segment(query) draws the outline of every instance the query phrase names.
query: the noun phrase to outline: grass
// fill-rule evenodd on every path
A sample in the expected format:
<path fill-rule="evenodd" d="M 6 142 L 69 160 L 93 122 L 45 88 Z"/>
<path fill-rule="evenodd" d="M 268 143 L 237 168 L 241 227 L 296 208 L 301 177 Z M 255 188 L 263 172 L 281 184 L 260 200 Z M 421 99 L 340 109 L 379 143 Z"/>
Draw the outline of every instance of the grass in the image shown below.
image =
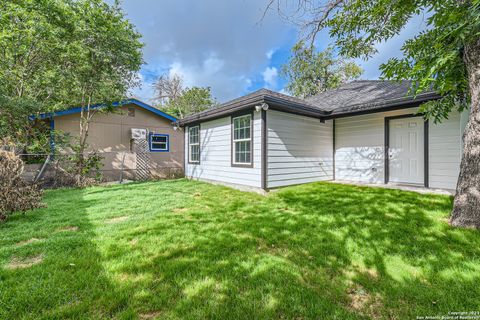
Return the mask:
<path fill-rule="evenodd" d="M 446 315 L 450 312 L 480 311 L 480 232 L 450 228 L 446 221 L 453 202 L 450 197 L 419 194 L 394 190 L 321 183 L 285 188 L 266 197 L 193 181 L 177 180 L 116 186 L 48 191 L 44 197 L 48 207 L 12 217 L 0 227 L 0 319 L 105 318 L 128 319 L 328 319 L 414 319 L 418 316 Z"/>

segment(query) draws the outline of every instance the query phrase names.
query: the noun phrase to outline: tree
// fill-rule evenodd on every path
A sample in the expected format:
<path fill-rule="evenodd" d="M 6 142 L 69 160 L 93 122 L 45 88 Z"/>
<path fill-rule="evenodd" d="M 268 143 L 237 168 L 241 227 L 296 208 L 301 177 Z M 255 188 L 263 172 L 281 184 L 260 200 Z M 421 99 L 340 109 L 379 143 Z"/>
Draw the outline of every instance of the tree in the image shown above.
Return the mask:
<path fill-rule="evenodd" d="M 205 110 L 215 105 L 215 101 L 212 97 L 210 87 L 199 87 L 183 88 L 183 78 L 175 73 L 174 75 L 161 75 L 154 86 L 156 94 L 154 101 L 158 102 L 157 107 L 162 110 L 177 117 L 182 118 L 190 114 Z"/>
<path fill-rule="evenodd" d="M 401 0 L 396 1 L 384 0 L 327 0 L 312 2 L 308 0 L 296 1 L 298 12 L 309 19 L 301 21 L 307 38 L 312 44 L 320 30 L 327 29 L 341 55 L 348 57 L 369 57 L 376 52 L 375 44 L 397 35 L 413 16 L 422 13 L 427 15 L 426 22 L 427 28 L 405 42 L 402 48 L 404 58 L 393 58 L 380 67 L 384 78 L 397 80 L 404 79 L 414 79 L 411 90 L 413 95 L 432 88 L 441 94 L 443 99 L 425 104 L 419 109 L 436 122 L 446 119 L 452 110 L 462 111 L 465 105 L 470 105 L 470 115 L 463 138 L 464 143 L 459 178 L 450 223 L 455 226 L 480 228 L 480 154 L 479 150 L 480 146 L 480 0 L 423 0 L 419 1 Z M 283 4 L 276 0 L 270 0 L 269 9 L 276 3 L 278 10 L 283 11 Z M 300 16 L 291 17 L 295 19 Z"/>
<path fill-rule="evenodd" d="M 85 176 L 85 168 L 89 160 L 84 154 L 86 149 L 90 123 L 95 114 L 99 112 L 112 112 L 111 102 L 122 100 L 130 88 L 138 84 L 137 74 L 143 61 L 141 50 L 143 46 L 139 40 L 141 35 L 135 31 L 134 27 L 125 17 L 117 1 L 112 7 L 101 0 L 71 0 L 69 3 L 72 9 L 72 16 L 69 22 L 70 30 L 66 54 L 70 63 L 67 68 L 68 74 L 67 81 L 63 84 L 70 88 L 69 93 L 71 100 L 81 107 L 78 142 L 75 152 L 77 153 L 76 166 L 78 185 L 83 185 L 82 180 Z M 102 104 L 99 108 L 91 108 L 95 105 Z"/>
<path fill-rule="evenodd" d="M 63 84 L 66 75 L 65 71 L 68 64 L 68 59 L 64 59 L 66 48 L 65 39 L 69 31 L 65 26 L 64 21 L 68 21 L 69 17 L 68 11 L 62 1 L 8 0 L 0 2 L 0 136 L 8 140 L 14 141 L 18 144 L 25 144 L 26 140 L 31 139 L 35 132 L 28 120 L 28 114 L 50 111 L 61 107 L 68 96 L 67 89 Z"/>
<path fill-rule="evenodd" d="M 282 73 L 288 80 L 286 87 L 287 91 L 294 96 L 306 98 L 327 90 L 336 88 L 342 84 L 359 78 L 363 71 L 358 65 L 353 62 L 340 58 L 335 58 L 333 54 L 333 50 L 329 48 L 322 52 L 316 52 L 312 46 L 306 47 L 304 41 L 299 41 L 292 49 L 292 56 L 286 64 L 282 66 Z"/>
<path fill-rule="evenodd" d="M 171 101 L 171 103 L 167 105 L 166 112 L 180 118 L 183 118 L 188 115 L 202 111 L 214 106 L 215 102 L 211 96 L 211 92 L 209 87 L 194 87 L 190 88 L 186 88 L 181 96 Z"/>
<path fill-rule="evenodd" d="M 117 1 L 113 5 L 109 5 L 100 0 L 5 0 L 0 5 L 0 92 L 0 133 L 14 141 L 21 141 L 32 127 L 26 115 L 37 113 L 65 109 L 73 105 L 81 105 L 80 130 L 76 151 L 79 155 L 76 161 L 78 180 L 82 179 L 86 161 L 84 153 L 86 148 L 90 121 L 97 112 L 107 112 L 112 110 L 111 102 L 121 100 L 125 97 L 129 88 L 137 84 L 137 74 L 142 63 L 142 45 L 139 40 L 141 36 L 124 16 Z M 103 108 L 92 108 L 93 104 L 103 103 Z"/>
<path fill-rule="evenodd" d="M 155 94 L 154 101 L 159 105 L 165 105 L 181 96 L 184 90 L 183 79 L 180 75 L 176 74 L 169 75 L 165 74 L 159 77 L 154 85 Z"/>

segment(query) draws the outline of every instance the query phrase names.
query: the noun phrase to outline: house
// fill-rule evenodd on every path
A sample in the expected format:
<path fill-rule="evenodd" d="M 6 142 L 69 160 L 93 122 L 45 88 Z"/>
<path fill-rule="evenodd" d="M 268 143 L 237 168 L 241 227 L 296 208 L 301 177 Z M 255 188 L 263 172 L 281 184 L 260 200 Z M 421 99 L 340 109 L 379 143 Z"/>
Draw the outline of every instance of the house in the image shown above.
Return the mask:
<path fill-rule="evenodd" d="M 190 178 L 265 189 L 325 180 L 341 180 L 380 184 L 403 184 L 431 188 L 454 189 L 458 177 L 462 148 L 462 135 L 468 117 L 467 113 L 452 112 L 447 120 L 439 124 L 426 121 L 417 113 L 419 105 L 428 101 L 441 98 L 436 92 L 425 92 L 415 96 L 409 95 L 410 81 L 394 82 L 374 80 L 370 81 L 355 81 L 305 100 L 263 89 L 223 104 L 218 107 L 189 116 L 178 123 L 185 128 L 185 175 Z"/>
<path fill-rule="evenodd" d="M 126 179 L 164 178 L 174 175 L 183 175 L 184 147 L 183 133 L 172 124 L 178 119 L 136 99 L 130 99 L 126 101 L 113 103 L 114 108 L 113 112 L 97 112 L 90 123 L 87 143 L 90 150 L 96 150 L 103 158 L 101 172 L 105 180 L 118 180 L 121 176 Z M 78 135 L 81 107 L 66 110 L 41 114 L 30 118 L 49 122 L 50 128 L 56 132 L 70 133 L 72 135 Z M 94 105 L 91 109 L 98 109 L 103 105 Z"/>

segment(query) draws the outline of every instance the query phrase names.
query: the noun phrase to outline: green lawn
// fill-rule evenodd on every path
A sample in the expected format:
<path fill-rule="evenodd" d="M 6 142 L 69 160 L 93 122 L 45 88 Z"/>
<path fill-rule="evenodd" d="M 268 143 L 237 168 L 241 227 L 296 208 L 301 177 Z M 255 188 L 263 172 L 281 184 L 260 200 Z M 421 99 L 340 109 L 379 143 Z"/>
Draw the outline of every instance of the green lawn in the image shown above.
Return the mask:
<path fill-rule="evenodd" d="M 445 315 L 449 312 L 480 311 L 480 231 L 453 229 L 446 223 L 453 199 L 445 196 L 422 195 L 402 191 L 321 183 L 292 187 L 264 196 L 186 180 L 177 180 L 115 186 L 50 191 L 44 196 L 48 207 L 21 215 L 15 215 L 0 227 L 0 319 L 101 318 L 138 319 L 364 319 L 373 318 L 396 319 L 414 319 L 418 316 Z"/>

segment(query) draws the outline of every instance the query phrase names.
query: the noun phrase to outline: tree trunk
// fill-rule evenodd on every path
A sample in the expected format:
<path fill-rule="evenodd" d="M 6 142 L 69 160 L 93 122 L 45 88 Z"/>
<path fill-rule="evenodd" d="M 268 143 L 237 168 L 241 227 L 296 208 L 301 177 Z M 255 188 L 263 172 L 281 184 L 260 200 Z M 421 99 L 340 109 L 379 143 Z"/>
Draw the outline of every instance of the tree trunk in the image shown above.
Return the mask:
<path fill-rule="evenodd" d="M 463 152 L 453 209 L 450 222 L 454 226 L 480 228 L 480 38 L 478 40 L 465 46 L 464 53 L 464 61 L 467 69 L 471 103 L 469 120 L 464 133 L 463 138 L 464 143 Z"/>

